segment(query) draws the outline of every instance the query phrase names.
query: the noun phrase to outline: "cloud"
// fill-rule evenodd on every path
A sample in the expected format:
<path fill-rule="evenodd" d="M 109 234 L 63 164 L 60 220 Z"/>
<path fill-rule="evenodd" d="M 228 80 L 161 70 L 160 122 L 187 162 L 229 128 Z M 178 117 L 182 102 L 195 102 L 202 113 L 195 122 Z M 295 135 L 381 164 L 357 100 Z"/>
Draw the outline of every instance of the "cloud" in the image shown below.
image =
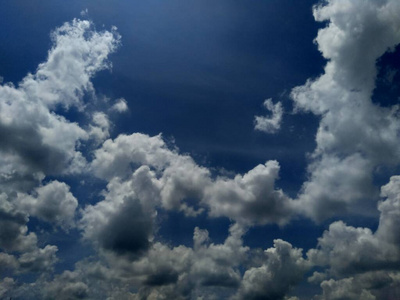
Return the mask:
<path fill-rule="evenodd" d="M 241 279 L 239 267 L 247 257 L 249 248 L 243 246 L 242 236 L 245 232 L 244 228 L 238 225 L 232 225 L 228 236 L 223 244 L 214 244 L 208 237 L 208 231 L 195 228 L 193 237 L 195 248 L 181 246 L 173 247 L 157 242 L 151 244 L 147 252 L 133 260 L 131 256 L 117 254 L 110 252 L 103 252 L 98 260 L 83 260 L 77 263 L 74 271 L 65 271 L 51 280 L 47 279 L 37 284 L 45 299 L 55 297 L 62 299 L 77 299 L 84 296 L 90 299 L 96 299 L 104 297 L 117 298 L 125 297 L 135 299 L 162 298 L 167 297 L 175 299 L 187 299 L 200 297 L 207 295 L 206 299 L 213 299 L 217 297 L 219 292 L 229 290 L 231 295 L 236 289 Z M 136 293 L 132 292 L 132 286 L 136 289 Z"/>
<path fill-rule="evenodd" d="M 4 252 L 0 252 L 0 260 L 2 264 L 3 271 L 8 271 L 12 273 L 43 272 L 41 273 L 52 271 L 54 265 L 57 261 L 56 253 L 58 250 L 57 246 L 51 245 L 47 245 L 43 248 L 39 248 L 37 235 L 33 232 L 28 232 L 27 222 L 29 221 L 27 213 L 20 212 L 4 193 L 0 195 L 0 249 Z"/>
<path fill-rule="evenodd" d="M 25 271 L 33 272 L 41 272 L 52 271 L 54 265 L 57 261 L 56 253 L 58 250 L 57 246 L 50 245 L 46 245 L 45 247 L 40 249 L 38 248 L 33 251 L 24 253 L 19 257 L 18 261 L 21 269 Z"/>
<path fill-rule="evenodd" d="M 321 295 L 317 295 L 314 299 L 319 300 L 358 299 L 369 299 L 373 300 L 378 299 L 386 299 L 397 298 L 400 293 L 400 284 L 398 272 L 385 272 L 378 271 L 374 272 L 369 272 L 342 279 L 335 280 L 333 279 L 327 280 L 321 283 L 322 293 Z"/>
<path fill-rule="evenodd" d="M 400 163 L 400 154 L 396 139 L 400 130 L 400 123 L 398 117 L 398 107 L 381 107 L 372 103 L 371 98 L 377 74 L 376 60 L 400 42 L 400 34 L 397 29 L 400 25 L 397 15 L 400 11 L 400 7 L 397 1 L 354 1 L 345 3 L 339 0 L 330 0 L 315 6 L 313 10 L 315 19 L 327 22 L 327 26 L 319 30 L 315 41 L 322 55 L 328 60 L 322 75 L 316 79 L 307 81 L 305 85 L 294 88 L 291 95 L 298 111 L 309 111 L 319 116 L 321 119 L 316 138 L 317 147 L 311 157 L 312 161 L 309 170 L 309 180 L 305 182 L 299 196 L 300 206 L 307 206 L 306 214 L 318 221 L 330 217 L 326 210 L 332 207 L 335 214 L 355 213 L 370 214 L 361 208 L 368 202 L 367 206 L 372 207 L 377 198 L 375 193 L 371 191 L 374 172 L 378 166 Z"/>
<path fill-rule="evenodd" d="M 121 99 L 117 99 L 115 103 L 111 108 L 113 110 L 117 112 L 122 113 L 128 111 L 129 107 L 128 109 L 127 101 L 123 98 L 119 98 Z"/>
<path fill-rule="evenodd" d="M 304 183 L 300 192 L 299 201 L 295 201 L 294 203 L 298 211 L 303 213 L 318 222 L 336 215 L 356 211 L 360 214 L 369 215 L 374 208 L 366 204 L 367 200 L 372 201 L 378 197 L 379 193 L 377 189 L 372 186 L 372 164 L 360 154 L 356 153 L 341 159 L 334 155 L 323 155 L 319 159 L 308 166 L 308 171 L 311 175 L 309 180 Z"/>
<path fill-rule="evenodd" d="M 0 195 L 0 216 L 1 214 L 0 223 L 0 248 L 7 251 L 17 251 L 21 252 L 24 251 L 28 251 L 35 247 L 37 241 L 36 233 L 28 233 L 28 229 L 26 225 L 28 221 L 28 214 L 18 211 L 15 207 L 10 201 L 8 197 L 4 193 Z"/>
<path fill-rule="evenodd" d="M 28 175 L 37 178 L 47 174 L 54 175 L 62 173 L 81 172 L 87 162 L 81 152 L 77 150 L 78 142 L 88 139 L 88 133 L 79 125 L 54 112 L 62 107 L 66 109 L 73 106 L 83 109 L 84 105 L 82 100 L 83 94 L 93 92 L 93 88 L 90 80 L 94 73 L 109 66 L 106 59 L 109 54 L 115 50 L 119 43 L 119 36 L 114 32 L 93 32 L 93 24 L 88 21 L 74 20 L 70 23 L 66 23 L 52 33 L 53 46 L 50 50 L 46 61 L 40 64 L 34 74 L 28 74 L 16 87 L 11 84 L 0 85 L 0 137 L 2 141 L 0 148 L 1 155 L 0 164 L 0 173 L 3 178 L 7 178 L 6 182 L 13 182 L 14 177 L 28 179 Z M 94 115 L 95 121 L 100 119 Z"/>
<path fill-rule="evenodd" d="M 396 233 L 398 228 L 398 217 L 400 213 L 400 176 L 394 176 L 387 185 L 382 187 L 382 196 L 387 198 L 378 204 L 378 208 L 381 213 L 378 229 L 374 233 L 368 228 L 364 228 L 348 226 L 341 221 L 333 222 L 318 241 L 318 247 L 308 251 L 307 255 L 312 265 L 328 267 L 326 274 L 335 277 L 322 281 L 321 286 L 324 294 L 319 299 L 339 299 L 345 295 L 351 299 L 358 299 L 356 295 L 365 295 L 365 299 L 383 299 L 377 295 L 387 292 L 390 287 L 398 289 L 398 268 L 400 264 L 400 241 Z"/>
<path fill-rule="evenodd" d="M 179 154 L 178 149 L 169 149 L 160 135 L 152 137 L 142 134 L 137 133 L 130 135 L 119 135 L 116 139 L 105 141 L 102 147 L 95 151 L 95 157 L 91 165 L 93 172 L 101 178 L 111 180 L 116 177 L 126 180 L 139 166 L 147 166 L 155 170 L 154 174 L 153 185 L 160 195 L 154 198 L 159 200 L 165 209 L 181 211 L 190 216 L 194 216 L 208 209 L 209 215 L 214 217 L 223 216 L 245 223 L 255 224 L 275 223 L 284 224 L 290 219 L 293 213 L 291 200 L 280 190 L 275 188 L 275 182 L 278 177 L 279 165 L 276 161 L 270 161 L 263 165 L 257 166 L 244 175 L 236 175 L 234 179 L 229 179 L 224 177 L 212 178 L 211 171 L 196 164 L 190 156 Z M 190 198 L 196 200 L 197 205 L 191 205 L 185 201 Z M 139 186 L 136 192 L 140 192 L 141 188 Z"/>
<path fill-rule="evenodd" d="M 4 277 L 0 282 L 0 297 L 4 297 L 2 298 L 8 297 L 9 291 L 12 290 L 15 284 L 15 283 L 14 279 L 9 277 Z"/>
<path fill-rule="evenodd" d="M 259 256 L 248 247 L 244 246 L 242 237 L 246 232 L 246 228 L 238 224 L 232 224 L 229 230 L 229 234 L 224 242 L 220 244 L 213 244 L 208 235 L 208 231 L 196 227 L 193 236 L 194 248 L 181 245 L 174 248 L 156 241 L 149 248 L 147 252 L 133 260 L 128 256 L 115 255 L 111 253 L 105 253 L 99 261 L 87 260 L 79 262 L 74 271 L 66 271 L 52 280 L 44 282 L 42 290 L 46 295 L 58 295 L 61 299 L 77 297 L 74 293 L 83 293 L 90 299 L 95 299 L 101 295 L 111 297 L 130 297 L 134 299 L 148 299 L 154 297 L 159 300 L 167 297 L 178 299 L 217 299 L 221 298 L 248 299 L 255 299 L 259 297 L 275 299 L 283 299 L 287 292 L 302 279 L 305 273 L 310 267 L 309 262 L 303 258 L 301 249 L 293 248 L 291 244 L 280 240 L 275 240 L 274 247 L 267 249 Z M 242 276 L 240 269 L 247 265 L 251 267 L 246 267 Z M 137 289 L 136 293 L 130 291 L 133 286 Z"/>
<path fill-rule="evenodd" d="M 55 278 L 52 282 L 45 285 L 45 289 L 43 290 L 44 294 L 44 299 L 55 299 L 53 298 L 62 299 L 86 299 L 89 293 L 89 288 L 85 283 L 81 282 L 79 277 L 77 273 L 66 271 Z"/>
<path fill-rule="evenodd" d="M 205 202 L 210 206 L 210 216 L 226 216 L 239 222 L 251 224 L 260 224 L 273 223 L 284 224 L 288 222 L 294 213 L 291 199 L 284 194 L 283 191 L 275 188 L 275 181 L 277 180 L 280 167 L 277 161 L 269 161 L 263 165 L 259 165 L 244 175 L 236 175 L 234 179 L 218 178 L 214 183 L 206 189 L 205 196 Z"/>
<path fill-rule="evenodd" d="M 328 299 L 326 300 L 345 299 L 353 300 L 359 299 L 374 300 L 377 298 L 367 290 L 362 288 L 362 285 L 351 277 L 336 281 L 332 279 L 327 281 L 324 281 L 321 285 L 323 291 L 323 295 L 319 297 L 316 297 L 316 299 Z"/>
<path fill-rule="evenodd" d="M 120 37 L 115 30 L 99 32 L 95 31 L 91 22 L 86 20 L 80 20 L 74 19 L 71 23 L 67 23 L 53 31 L 52 36 L 53 46 L 48 55 L 46 62 L 40 64 L 35 74 L 28 74 L 20 84 L 20 88 L 29 95 L 29 99 L 38 101 L 49 107 L 53 107 L 58 104 L 68 107 L 73 105 L 76 106 L 82 106 L 82 97 L 84 92 L 94 90 L 90 79 L 95 73 L 111 66 L 107 62 L 108 55 L 114 51 L 119 44 Z"/>
<path fill-rule="evenodd" d="M 84 239 L 91 241 L 101 250 L 106 250 L 121 255 L 127 255 L 134 259 L 139 257 L 145 253 L 150 247 L 155 228 L 155 220 L 157 213 L 155 208 L 160 202 L 160 185 L 153 171 L 147 166 L 141 166 L 129 177 L 122 179 L 118 177 L 113 178 L 107 185 L 107 190 L 103 191 L 104 199 L 93 205 L 88 205 L 82 210 L 81 214 L 80 227 L 83 231 L 83 235 Z"/>
<path fill-rule="evenodd" d="M 110 129 L 111 125 L 110 121 L 108 117 L 105 113 L 101 112 L 94 112 L 92 115 L 92 124 L 89 125 L 89 134 L 95 141 L 97 145 L 99 144 L 108 138 L 109 138 L 110 134 Z"/>
<path fill-rule="evenodd" d="M 277 132 L 280 128 L 282 120 L 283 112 L 283 110 L 281 102 L 278 102 L 274 105 L 271 98 L 266 100 L 263 104 L 266 109 L 271 112 L 271 116 L 269 117 L 256 116 L 255 119 L 255 129 L 267 133 L 273 134 Z"/>
<path fill-rule="evenodd" d="M 284 299 L 284 297 L 290 289 L 302 280 L 305 273 L 310 267 L 308 263 L 302 256 L 302 249 L 293 248 L 291 244 L 278 239 L 274 241 L 274 247 L 265 250 L 266 262 L 260 266 L 251 268 L 245 271 L 242 282 L 235 299 Z"/>
<path fill-rule="evenodd" d="M 0 148 L 0 239 L 0 258 L 8 276 L 17 276 L 29 272 L 35 275 L 41 274 L 43 278 L 53 272 L 54 265 L 58 260 L 56 254 L 59 247 L 49 244 L 34 232 L 37 228 L 32 228 L 28 223 L 31 216 L 67 229 L 74 225 L 75 211 L 79 203 L 72 194 L 68 185 L 57 180 L 42 182 L 47 176 L 68 175 L 81 173 L 88 162 L 78 148 L 80 143 L 88 140 L 90 136 L 87 124 L 80 124 L 67 120 L 62 114 L 74 105 L 81 112 L 85 107 L 83 96 L 94 92 L 91 79 L 95 73 L 109 67 L 107 56 L 114 51 L 119 44 L 120 36 L 114 31 L 96 32 L 92 23 L 88 21 L 74 20 L 56 29 L 52 34 L 53 47 L 49 50 L 46 61 L 40 64 L 34 74 L 27 74 L 16 87 L 10 83 L 0 85 L 0 137 L 2 141 Z M 1 295 L 8 295 L 12 290 L 18 295 L 27 291 L 33 291 L 40 281 L 25 284 L 10 278 L 5 278 L 1 284 L 0 291 Z M 103 128 L 108 117 L 100 113 L 95 113 L 93 117 L 95 124 Z"/>
<path fill-rule="evenodd" d="M 377 58 L 400 42 L 399 21 L 400 4 L 395 1 L 353 1 L 330 0 L 313 7 L 316 21 L 327 21 L 327 26 L 319 31 L 316 42 L 322 54 L 328 61 L 321 76 L 293 89 L 291 95 L 298 111 L 312 112 L 320 118 L 315 151 L 309 156 L 308 177 L 296 199 L 292 199 L 276 186 L 281 165 L 273 159 L 258 165 L 244 174 L 225 176 L 199 164 L 190 156 L 167 144 L 160 135 L 152 136 L 140 133 L 112 135 L 112 123 L 105 111 L 91 110 L 90 104 L 83 102 L 84 96 L 96 93 L 90 80 L 96 72 L 111 67 L 106 57 L 118 47 L 120 38 L 115 30 L 96 32 L 91 22 L 78 20 L 66 23 L 52 33 L 53 46 L 34 74 L 28 74 L 17 87 L 10 84 L 0 85 L 0 206 L 0 268 L 7 276 L 0 283 L 0 297 L 23 297 L 39 294 L 44 298 L 75 299 L 85 298 L 136 299 L 289 299 L 288 292 L 303 280 L 306 273 L 314 267 L 318 270 L 308 281 L 319 284 L 323 292 L 314 299 L 385 299 L 390 290 L 399 290 L 400 240 L 397 234 L 400 214 L 400 176 L 394 176 L 381 190 L 382 201 L 378 203 L 380 218 L 377 230 L 346 225 L 343 221 L 334 221 L 318 240 L 318 245 L 303 257 L 303 251 L 280 239 L 276 239 L 272 247 L 264 251 L 245 246 L 243 238 L 250 226 L 273 223 L 284 225 L 300 214 L 318 222 L 345 214 L 373 215 L 379 193 L 373 178 L 378 167 L 400 163 L 400 154 L 397 139 L 399 132 L 398 107 L 381 107 L 372 103 L 371 98 L 377 73 L 375 63 Z M 31 216 L 68 230 L 75 225 L 78 202 L 67 184 L 54 178 L 84 173 L 88 176 L 100 178 L 105 186 L 98 202 L 88 204 L 80 209 L 77 223 L 83 239 L 95 248 L 93 256 L 77 262 L 74 269 L 53 274 L 58 246 L 46 244 L 28 225 Z M 214 218 L 227 218 L 232 222 L 225 240 L 214 244 L 207 229 L 194 228 L 192 245 L 171 245 L 158 235 L 159 211 L 179 211 L 186 217 L 195 217 L 201 214 Z M 263 104 L 271 113 L 270 117 L 255 116 L 255 129 L 274 134 L 280 129 L 283 112 L 282 104 L 268 99 Z M 86 110 L 87 122 L 73 123 L 61 114 L 72 107 L 81 112 Z M 120 98 L 107 111 L 124 112 L 128 110 L 126 99 Z M 27 272 L 34 273 L 36 281 L 20 285 L 18 276 Z M 91 161 L 83 155 L 93 154 Z M 91 148 L 83 154 L 85 146 Z"/>
<path fill-rule="evenodd" d="M 64 183 L 55 180 L 48 183 L 35 189 L 32 195 L 19 194 L 19 195 L 16 201 L 17 205 L 20 210 L 28 212 L 30 216 L 34 216 L 47 222 L 53 223 L 66 229 L 74 225 L 74 221 L 75 211 L 78 205 L 78 201 L 77 200 L 70 191 L 70 187 Z"/>

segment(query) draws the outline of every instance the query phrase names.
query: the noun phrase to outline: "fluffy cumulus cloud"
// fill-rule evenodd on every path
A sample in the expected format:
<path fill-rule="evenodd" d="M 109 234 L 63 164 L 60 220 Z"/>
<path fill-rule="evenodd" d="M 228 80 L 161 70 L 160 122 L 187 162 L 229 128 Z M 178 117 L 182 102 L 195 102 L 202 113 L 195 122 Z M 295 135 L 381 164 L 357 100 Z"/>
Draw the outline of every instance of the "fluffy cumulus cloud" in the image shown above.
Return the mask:
<path fill-rule="evenodd" d="M 275 182 L 279 174 L 279 164 L 275 161 L 269 161 L 264 165 L 257 166 L 244 175 L 236 175 L 233 179 L 221 176 L 213 178 L 210 170 L 196 164 L 192 158 L 186 155 L 179 154 L 178 149 L 169 149 L 160 135 L 152 137 L 136 133 L 131 135 L 120 135 L 114 140 L 107 140 L 100 149 L 96 150 L 95 157 L 91 165 L 93 172 L 103 179 L 119 178 L 119 180 L 131 180 L 131 174 L 139 167 L 147 166 L 153 170 L 153 183 L 150 188 L 159 194 L 155 197 L 165 209 L 183 211 L 186 215 L 193 216 L 207 210 L 212 217 L 225 216 L 240 222 L 253 224 L 257 223 L 262 224 L 275 222 L 282 224 L 288 221 L 291 217 L 293 204 L 291 199 L 280 190 L 275 188 Z M 197 199 L 197 205 L 189 204 L 188 199 Z M 137 192 L 141 193 L 143 187 L 137 186 Z"/>
<path fill-rule="evenodd" d="M 263 165 L 259 165 L 244 175 L 237 175 L 232 179 L 222 178 L 218 178 L 213 185 L 206 189 L 206 202 L 210 207 L 210 215 L 215 216 L 225 216 L 243 223 L 257 224 L 273 223 L 284 224 L 289 220 L 293 213 L 293 201 L 280 190 L 275 188 L 275 182 L 279 175 L 279 165 L 277 161 L 269 161 Z"/>
<path fill-rule="evenodd" d="M 114 32 L 106 32 L 98 33 L 91 30 L 93 25 L 88 21 L 75 20 L 70 23 L 66 23 L 52 33 L 53 45 L 48 54 L 47 60 L 39 65 L 35 73 L 27 75 L 16 87 L 11 84 L 4 84 L 0 86 L 0 134 L 2 141 L 0 150 L 2 154 L 0 174 L 10 183 L 10 177 L 21 176 L 28 174 L 52 174 L 78 172 L 85 166 L 85 160 L 81 153 L 76 147 L 78 142 L 89 137 L 88 132 L 77 123 L 71 122 L 61 115 L 55 113 L 55 109 L 67 109 L 73 105 L 82 110 L 84 105 L 82 101 L 83 94 L 93 90 L 90 79 L 94 73 L 107 67 L 106 59 L 108 54 L 115 50 L 118 44 L 119 37 Z M 105 122 L 96 114 L 93 119 L 103 128 Z"/>
<path fill-rule="evenodd" d="M 226 175 L 199 164 L 189 154 L 181 153 L 178 148 L 165 142 L 161 134 L 152 136 L 142 133 L 113 135 L 113 117 L 128 110 L 127 101 L 122 98 L 112 101 L 102 110 L 94 104 L 96 93 L 91 80 L 95 73 L 111 66 L 107 58 L 120 44 L 116 29 L 98 32 L 90 21 L 72 20 L 52 32 L 53 44 L 46 61 L 40 64 L 34 74 L 29 74 L 17 85 L 0 83 L 0 241 L 0 297 L 51 299 L 303 299 L 292 295 L 295 286 L 306 281 L 308 273 L 308 284 L 316 284 L 320 291 L 313 299 L 383 299 L 398 298 L 400 290 L 400 239 L 398 234 L 400 211 L 400 176 L 394 176 L 379 190 L 375 176 L 379 168 L 400 164 L 400 154 L 397 140 L 400 130 L 398 106 L 382 107 L 371 102 L 377 74 L 376 60 L 400 42 L 400 3 L 394 0 L 370 1 L 329 0 L 314 6 L 315 20 L 327 22 L 325 28 L 319 30 L 315 42 L 327 61 L 323 75 L 291 90 L 296 112 L 305 111 L 318 115 L 320 121 L 316 136 L 316 149 L 309 155 L 308 176 L 294 200 L 277 187 L 281 165 L 275 160 L 266 161 L 241 174 Z M 281 239 L 275 239 L 272 247 L 264 250 L 247 246 L 244 238 L 250 227 L 271 224 L 283 226 L 299 216 L 321 223 L 330 218 L 336 219 L 316 242 L 316 246 L 305 251 Z M 160 234 L 166 216 L 173 213 L 191 220 L 218 218 L 230 220 L 229 229 L 222 242 L 214 242 L 208 228 L 193 227 L 193 240 L 177 246 Z M 76 243 L 90 250 L 90 257 L 79 258 L 74 267 L 54 272 L 59 247 L 49 242 L 49 235 L 61 230 L 62 234 L 75 234 Z M 280 130 L 283 112 L 282 104 L 268 99 L 264 105 L 271 115 L 255 118 L 255 129 L 270 133 Z M 100 184 L 102 191 L 89 201 L 74 195 L 75 177 Z M 380 216 L 377 229 L 351 226 L 340 220 L 340 215 Z M 68 120 L 66 112 L 73 107 L 83 117 L 79 123 Z M 28 272 L 29 282 L 23 282 Z"/>
<path fill-rule="evenodd" d="M 64 183 L 57 181 L 53 181 L 45 185 L 37 188 L 32 192 L 32 195 L 19 194 L 16 200 L 18 207 L 21 211 L 26 211 L 30 215 L 41 219 L 47 222 L 53 223 L 62 227 L 67 228 L 73 226 L 75 211 L 78 205 L 78 202 L 71 192 L 69 186 Z"/>
<path fill-rule="evenodd" d="M 312 163 L 309 168 L 310 179 L 304 185 L 299 198 L 308 215 L 314 219 L 319 220 L 332 216 L 328 211 L 338 213 L 359 210 L 367 201 L 374 202 L 378 191 L 373 191 L 372 179 L 374 171 L 378 166 L 399 163 L 400 155 L 396 139 L 400 129 L 397 106 L 383 107 L 374 104 L 371 100 L 377 74 L 376 60 L 386 52 L 395 47 L 400 41 L 399 20 L 396 16 L 400 10 L 398 1 L 352 1 L 331 0 L 314 6 L 314 16 L 317 21 L 327 21 L 327 26 L 319 31 L 315 41 L 322 54 L 327 60 L 323 75 L 314 80 L 309 80 L 305 85 L 294 88 L 291 95 L 298 110 L 309 111 L 321 117 L 316 137 L 317 147 L 312 155 Z"/>
<path fill-rule="evenodd" d="M 267 117 L 263 116 L 256 116 L 255 119 L 255 129 L 267 133 L 271 133 L 271 134 L 275 133 L 280 129 L 282 120 L 283 112 L 283 110 L 281 102 L 277 102 L 276 104 L 273 104 L 272 99 L 267 99 L 264 103 L 265 108 L 271 113 L 271 116 Z"/>

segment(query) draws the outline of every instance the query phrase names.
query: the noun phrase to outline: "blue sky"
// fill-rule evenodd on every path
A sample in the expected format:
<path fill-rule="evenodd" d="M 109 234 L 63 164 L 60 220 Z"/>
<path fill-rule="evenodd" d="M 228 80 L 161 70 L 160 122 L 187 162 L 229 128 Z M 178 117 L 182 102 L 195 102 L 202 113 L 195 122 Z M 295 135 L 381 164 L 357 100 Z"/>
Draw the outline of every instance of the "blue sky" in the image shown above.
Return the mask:
<path fill-rule="evenodd" d="M 389 299 L 400 296 L 400 246 L 397 234 L 400 212 L 399 144 L 400 122 L 398 109 L 399 81 L 400 4 L 393 0 L 321 1 L 136 1 L 17 1 L 3 3 L 0 13 L 0 236 L 0 298 L 29 299 Z"/>

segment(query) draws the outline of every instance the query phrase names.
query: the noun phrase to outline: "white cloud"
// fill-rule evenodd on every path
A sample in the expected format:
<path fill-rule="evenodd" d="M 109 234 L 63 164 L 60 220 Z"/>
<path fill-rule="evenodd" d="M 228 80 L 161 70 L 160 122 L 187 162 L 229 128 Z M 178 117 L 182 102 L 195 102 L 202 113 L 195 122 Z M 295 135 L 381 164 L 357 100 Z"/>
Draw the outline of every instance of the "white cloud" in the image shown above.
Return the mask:
<path fill-rule="evenodd" d="M 93 25 L 90 21 L 74 19 L 71 23 L 66 23 L 62 26 L 58 28 L 52 33 L 53 47 L 49 52 L 46 62 L 40 64 L 35 74 L 28 74 L 20 84 L 20 88 L 25 91 L 31 101 L 38 101 L 49 107 L 53 107 L 58 104 L 68 107 L 74 105 L 79 107 L 83 105 L 81 99 L 85 91 L 91 91 L 93 88 L 90 79 L 97 72 L 109 67 L 107 60 L 108 55 L 114 51 L 119 43 L 119 37 L 117 33 L 108 31 L 100 32 L 93 31 Z"/>
<path fill-rule="evenodd" d="M 56 29 L 52 34 L 53 46 L 49 51 L 46 61 L 40 64 L 34 74 L 29 74 L 16 86 L 9 84 L 0 85 L 0 137 L 2 141 L 0 148 L 0 224 L 0 257 L 8 269 L 7 274 L 19 274 L 27 272 L 47 276 L 57 261 L 57 246 L 47 245 L 33 232 L 28 229 L 29 216 L 33 216 L 66 228 L 73 226 L 75 210 L 78 204 L 67 185 L 56 180 L 40 185 L 47 175 L 66 175 L 82 172 L 87 163 L 81 152 L 77 149 L 80 142 L 87 140 L 90 134 L 77 123 L 71 122 L 57 112 L 76 106 L 80 110 L 84 109 L 83 95 L 94 91 L 90 80 L 96 72 L 109 67 L 107 56 L 116 49 L 119 43 L 119 36 L 114 31 L 94 32 L 92 23 L 88 21 L 74 20 Z M 19 293 L 25 289 L 29 290 L 37 284 L 18 284 Z M 3 282 L 0 288 L 15 288 L 14 280 Z M 105 119 L 95 115 L 95 123 L 103 128 Z"/>
<path fill-rule="evenodd" d="M 119 98 L 121 99 L 117 99 L 115 103 L 111 108 L 113 110 L 120 113 L 128 111 L 129 107 L 128 109 L 127 101 L 123 98 Z"/>
<path fill-rule="evenodd" d="M 95 151 L 95 157 L 91 164 L 91 167 L 95 175 L 101 178 L 110 180 L 115 177 L 125 178 L 131 175 L 132 171 L 141 165 L 150 165 L 158 170 L 165 168 L 176 156 L 174 152 L 169 150 L 162 139 L 160 135 L 152 137 L 144 134 L 136 133 L 130 135 L 121 134 L 114 140 L 106 140 L 100 148 Z"/>
<path fill-rule="evenodd" d="M 379 195 L 378 190 L 372 186 L 372 167 L 370 162 L 361 155 L 357 153 L 356 154 L 340 159 L 334 155 L 323 155 L 316 161 L 309 165 L 308 170 L 311 175 L 309 181 L 305 182 L 300 193 L 298 201 L 293 202 L 296 207 L 298 212 L 302 212 L 313 219 L 318 222 L 333 216 L 343 214 L 347 212 L 356 212 L 359 214 L 370 215 L 377 209 L 372 205 L 368 205 L 368 201 L 373 202 Z"/>
<path fill-rule="evenodd" d="M 281 190 L 275 188 L 275 182 L 278 178 L 279 164 L 275 161 L 270 161 L 263 165 L 257 166 L 244 175 L 236 175 L 234 179 L 219 177 L 213 181 L 209 170 L 196 164 L 190 156 L 179 154 L 176 149 L 170 150 L 160 136 L 150 137 L 143 134 L 136 133 L 129 136 L 120 134 L 115 140 L 106 140 L 102 147 L 95 152 L 95 158 L 91 165 L 93 172 L 101 178 L 110 179 L 116 177 L 124 179 L 129 178 L 133 171 L 143 164 L 155 169 L 156 181 L 160 193 L 159 198 L 163 207 L 169 210 L 183 211 L 187 215 L 193 216 L 202 212 L 204 208 L 208 208 L 210 216 L 225 216 L 244 223 L 255 224 L 275 223 L 284 224 L 290 219 L 293 213 L 292 206 L 292 200 L 285 195 Z M 190 205 L 184 200 L 188 198 L 196 200 L 197 205 Z"/>
<path fill-rule="evenodd" d="M 258 116 L 255 117 L 255 129 L 263 132 L 272 134 L 277 132 L 280 128 L 282 120 L 283 112 L 283 110 L 281 102 L 278 102 L 274 105 L 271 98 L 266 100 L 263 104 L 266 109 L 271 112 L 271 116 L 270 117 Z"/>
<path fill-rule="evenodd" d="M 105 113 L 96 111 L 98 112 L 93 113 L 92 117 L 92 121 L 93 125 L 91 123 L 89 126 L 89 135 L 95 140 L 97 144 L 99 144 L 108 138 L 109 138 L 110 134 L 109 130 L 111 125 L 110 121 L 108 117 Z"/>
<path fill-rule="evenodd" d="M 19 209 L 27 212 L 32 216 L 34 216 L 48 222 L 53 223 L 66 229 L 74 225 L 74 221 L 75 211 L 78 205 L 78 201 L 77 200 L 70 191 L 70 187 L 64 183 L 63 183 L 56 180 L 35 189 L 32 195 L 20 194 L 16 201 Z"/>
<path fill-rule="evenodd" d="M 44 174 L 53 174 L 79 172 L 84 168 L 86 161 L 82 155 L 76 148 L 78 142 L 88 138 L 88 133 L 76 123 L 70 122 L 61 115 L 56 114 L 53 110 L 61 106 L 67 108 L 73 105 L 83 109 L 82 97 L 84 93 L 92 92 L 93 88 L 90 80 L 94 73 L 109 66 L 106 60 L 107 56 L 118 46 L 119 36 L 114 32 L 96 32 L 92 30 L 93 25 L 88 21 L 74 20 L 57 29 L 52 33 L 53 46 L 48 55 L 47 60 L 38 67 L 35 74 L 28 74 L 21 82 L 17 88 L 12 85 L 0 85 L 0 136 L 2 140 L 1 146 L 0 173 L 8 182 L 12 181 L 12 177 L 22 177 L 33 174 L 34 177 L 40 177 Z"/>
<path fill-rule="evenodd" d="M 236 175 L 233 179 L 221 178 L 217 178 L 215 182 L 206 189 L 204 202 L 210 207 L 210 216 L 226 216 L 239 222 L 246 224 L 258 224 L 273 223 L 284 224 L 289 221 L 293 214 L 293 207 L 292 200 L 283 193 L 283 191 L 275 188 L 275 182 L 278 178 L 280 166 L 277 161 L 269 161 L 263 165 L 259 165 L 244 175 Z"/>
<path fill-rule="evenodd" d="M 377 73 L 376 64 L 377 59 L 400 42 L 399 20 L 396 16 L 400 11 L 399 1 L 355 1 L 329 0 L 314 7 L 314 16 L 317 21 L 328 21 L 327 26 L 319 31 L 315 41 L 324 57 L 328 60 L 323 73 L 318 79 L 308 81 L 305 85 L 293 89 L 291 95 L 298 110 L 310 111 L 319 116 L 321 119 L 316 138 L 317 147 L 312 156 L 312 162 L 309 168 L 310 179 L 305 183 L 299 197 L 301 206 L 307 206 L 308 215 L 319 221 L 332 215 L 325 211 L 331 206 L 336 214 L 353 213 L 365 213 L 364 206 L 370 207 L 377 198 L 373 190 L 372 179 L 376 167 L 385 164 L 399 164 L 400 154 L 397 139 L 400 129 L 397 106 L 383 108 L 372 103 L 371 99 Z M 360 171 L 355 170 L 361 165 Z M 364 203 L 360 202 L 364 197 Z"/>

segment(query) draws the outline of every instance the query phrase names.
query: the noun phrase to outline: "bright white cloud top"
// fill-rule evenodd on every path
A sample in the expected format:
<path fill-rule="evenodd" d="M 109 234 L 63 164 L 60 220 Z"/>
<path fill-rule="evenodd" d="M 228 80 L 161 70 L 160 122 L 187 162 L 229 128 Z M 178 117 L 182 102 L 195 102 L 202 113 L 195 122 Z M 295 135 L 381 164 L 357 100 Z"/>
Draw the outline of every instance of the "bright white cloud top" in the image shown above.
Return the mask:
<path fill-rule="evenodd" d="M 93 78 L 99 71 L 111 68 L 110 55 L 122 47 L 117 29 L 97 31 L 91 21 L 75 19 L 52 31 L 52 46 L 45 61 L 16 85 L 0 82 L 0 241 L 0 298 L 27 299 L 307 299 L 296 286 L 314 285 L 313 299 L 389 299 L 400 295 L 400 181 L 397 171 L 400 161 L 400 122 L 398 105 L 380 106 L 372 101 L 377 78 L 377 59 L 400 44 L 400 2 L 396 0 L 368 1 L 329 0 L 313 7 L 314 20 L 326 23 L 314 41 L 326 62 L 323 74 L 291 90 L 295 114 L 312 113 L 319 118 L 314 151 L 309 154 L 307 178 L 295 197 L 280 185 L 281 163 L 274 159 L 263 161 L 243 174 L 220 173 L 206 163 L 201 164 L 189 154 L 183 153 L 160 134 L 130 133 L 113 134 L 113 127 L 121 113 L 130 114 L 128 98 L 104 99 L 97 94 Z M 282 227 L 301 218 L 317 223 L 333 221 L 311 249 L 302 249 L 282 239 L 274 239 L 266 250 L 246 245 L 245 235 L 253 226 L 278 225 Z M 165 216 L 178 213 L 191 220 L 202 217 L 208 220 L 223 218 L 230 221 L 229 233 L 218 244 L 210 238 L 210 229 L 195 226 L 191 243 L 175 245 L 159 235 Z M 89 250 L 75 264 L 57 269 L 62 263 L 57 254 L 63 246 L 50 237 L 60 230 L 67 236 L 74 230 L 79 233 L 79 244 Z M 269 99 L 263 103 L 270 116 L 255 116 L 254 129 L 278 136 L 283 125 L 283 103 Z M 73 178 L 88 182 L 101 182 L 105 189 L 90 203 L 72 193 Z M 377 228 L 349 226 L 343 220 L 350 216 L 373 217 L 378 224 Z M 390 171 L 390 180 L 381 187 L 373 178 L 383 167 Z M 31 222 L 44 222 L 46 233 L 36 231 Z"/>

